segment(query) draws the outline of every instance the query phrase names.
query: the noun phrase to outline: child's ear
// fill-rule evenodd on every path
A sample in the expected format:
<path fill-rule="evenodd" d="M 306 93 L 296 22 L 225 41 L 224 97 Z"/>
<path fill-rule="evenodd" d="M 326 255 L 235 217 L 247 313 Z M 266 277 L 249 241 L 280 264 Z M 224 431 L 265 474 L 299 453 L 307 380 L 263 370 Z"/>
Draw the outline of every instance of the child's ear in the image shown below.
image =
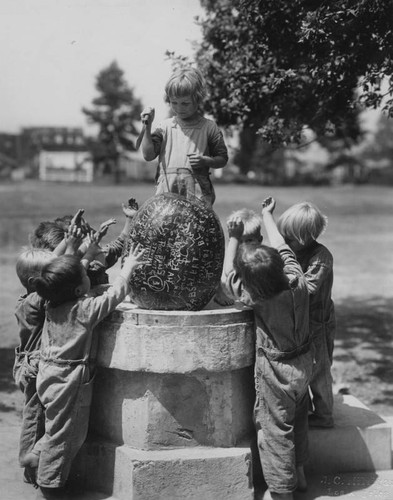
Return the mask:
<path fill-rule="evenodd" d="M 27 281 L 27 289 L 30 291 L 35 291 L 34 277 L 29 277 Z"/>
<path fill-rule="evenodd" d="M 84 293 L 83 287 L 84 286 L 80 285 L 76 287 L 74 291 L 75 295 L 77 298 L 81 297 Z"/>

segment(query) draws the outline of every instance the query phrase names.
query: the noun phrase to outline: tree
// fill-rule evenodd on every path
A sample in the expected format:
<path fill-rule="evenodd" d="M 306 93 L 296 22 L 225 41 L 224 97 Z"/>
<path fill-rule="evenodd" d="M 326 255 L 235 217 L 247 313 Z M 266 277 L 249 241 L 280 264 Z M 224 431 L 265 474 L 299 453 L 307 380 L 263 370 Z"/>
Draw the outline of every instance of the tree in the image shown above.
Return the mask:
<path fill-rule="evenodd" d="M 384 98 L 380 80 L 387 79 L 388 85 L 383 110 L 389 116 L 393 117 L 393 62 L 392 58 L 393 36 L 392 26 L 393 6 L 391 0 L 291 0 L 200 0 L 206 11 L 205 19 L 198 19 L 202 29 L 203 39 L 195 53 L 196 62 L 206 77 L 209 89 L 209 99 L 205 106 L 221 126 L 238 125 L 244 130 L 255 129 L 262 140 L 276 147 L 301 142 L 304 127 L 311 128 L 319 139 L 328 136 L 342 139 L 347 145 L 359 137 L 360 130 L 357 118 L 360 108 L 379 108 Z"/>
<path fill-rule="evenodd" d="M 141 101 L 134 96 L 133 88 L 129 87 L 124 77 L 124 72 L 119 67 L 115 60 L 108 67 L 101 70 L 96 78 L 95 88 L 100 95 L 92 100 L 93 109 L 82 108 L 83 113 L 88 117 L 88 121 L 99 126 L 98 140 L 99 144 L 93 149 L 96 153 L 96 158 L 109 164 L 117 184 L 120 180 L 119 160 L 126 151 L 135 151 L 134 136 L 139 134 L 134 122 L 139 121 L 142 108 Z"/>

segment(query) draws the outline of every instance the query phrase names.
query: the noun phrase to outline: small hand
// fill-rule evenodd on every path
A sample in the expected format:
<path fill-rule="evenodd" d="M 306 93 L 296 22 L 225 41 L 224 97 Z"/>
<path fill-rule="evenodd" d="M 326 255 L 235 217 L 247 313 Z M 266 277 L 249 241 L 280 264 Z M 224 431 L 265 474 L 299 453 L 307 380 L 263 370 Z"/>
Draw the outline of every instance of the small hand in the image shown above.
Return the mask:
<path fill-rule="evenodd" d="M 78 209 L 78 210 L 72 219 L 70 225 L 74 225 L 79 226 L 83 215 L 84 213 L 84 209 Z"/>
<path fill-rule="evenodd" d="M 83 240 L 83 236 L 81 228 L 74 225 L 70 225 L 66 234 L 65 235 L 65 239 L 66 245 L 65 254 L 70 254 L 75 255 Z"/>
<path fill-rule="evenodd" d="M 244 229 L 244 224 L 240 217 L 236 217 L 227 221 L 228 235 L 237 239 L 239 239 L 242 237 Z"/>
<path fill-rule="evenodd" d="M 112 218 L 111 218 L 101 224 L 99 229 L 97 232 L 99 235 L 99 240 L 101 240 L 106 234 L 110 226 L 117 223 L 116 219 Z"/>
<path fill-rule="evenodd" d="M 155 108 L 151 107 L 147 107 L 145 108 L 144 108 L 140 116 L 141 116 L 141 120 L 145 125 L 149 125 L 153 122 L 155 115 Z"/>
<path fill-rule="evenodd" d="M 147 264 L 149 261 L 147 260 L 143 260 L 143 256 L 145 255 L 146 249 L 142 249 L 142 247 L 140 243 L 139 243 L 135 245 L 131 245 L 129 253 L 124 262 L 123 268 L 126 266 L 131 271 L 137 267 L 141 265 Z"/>
<path fill-rule="evenodd" d="M 122 208 L 124 215 L 128 218 L 134 218 L 139 208 L 138 204 L 134 198 L 130 198 L 128 201 L 128 205 L 122 204 Z"/>
<path fill-rule="evenodd" d="M 273 197 L 268 197 L 264 199 L 262 203 L 262 215 L 267 212 L 273 213 L 276 203 Z"/>
<path fill-rule="evenodd" d="M 188 154 L 188 159 L 191 166 L 194 169 L 202 168 L 202 167 L 206 166 L 206 162 L 205 157 L 199 154 Z"/>

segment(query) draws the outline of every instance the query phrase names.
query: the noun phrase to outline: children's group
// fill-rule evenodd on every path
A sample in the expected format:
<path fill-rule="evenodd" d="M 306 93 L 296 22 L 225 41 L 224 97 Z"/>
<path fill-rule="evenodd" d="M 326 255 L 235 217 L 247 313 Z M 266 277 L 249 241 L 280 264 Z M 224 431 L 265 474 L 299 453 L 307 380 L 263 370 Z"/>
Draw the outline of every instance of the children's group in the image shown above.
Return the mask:
<path fill-rule="evenodd" d="M 228 239 L 221 282 L 217 287 L 215 299 L 221 306 L 231 305 L 250 308 L 254 311 L 256 338 L 254 419 L 263 474 L 272 499 L 292 500 L 294 491 L 307 489 L 304 466 L 308 459 L 308 431 L 310 426 L 333 427 L 333 399 L 331 370 L 335 329 L 335 316 L 332 298 L 333 258 L 330 251 L 317 240 L 327 227 L 327 218 L 316 205 L 303 201 L 288 208 L 275 223 L 276 201 L 269 196 L 262 201 L 260 210 L 243 209 L 234 211 L 227 219 Z M 13 375 L 24 395 L 23 414 L 19 453 L 20 464 L 24 469 L 24 479 L 37 488 L 37 498 L 63 498 L 72 462 L 86 438 L 94 379 L 97 344 L 93 329 L 124 300 L 129 292 L 129 279 L 136 268 L 145 265 L 144 250 L 138 245 L 132 245 L 116 278 L 109 281 L 107 270 L 121 258 L 138 206 L 133 198 L 122 206 L 126 221 L 120 235 L 111 243 L 103 245 L 101 241 L 114 219 L 106 220 L 96 231 L 88 224 L 83 210 L 40 223 L 30 235 L 30 245 L 18 256 L 16 272 L 26 292 L 17 300 L 16 315 L 19 332 Z M 189 198 L 196 197 L 212 208 L 216 194 L 210 179 L 210 169 L 224 168 L 229 158 L 221 131 L 215 122 L 204 117 L 200 110 L 206 92 L 204 78 L 197 69 L 187 68 L 173 73 L 165 88 L 165 98 L 173 115 L 152 131 L 154 108 L 146 107 L 140 115 L 145 127 L 141 150 L 147 162 L 158 158 L 156 194 L 171 192 Z M 263 227 L 270 244 L 263 243 Z"/>

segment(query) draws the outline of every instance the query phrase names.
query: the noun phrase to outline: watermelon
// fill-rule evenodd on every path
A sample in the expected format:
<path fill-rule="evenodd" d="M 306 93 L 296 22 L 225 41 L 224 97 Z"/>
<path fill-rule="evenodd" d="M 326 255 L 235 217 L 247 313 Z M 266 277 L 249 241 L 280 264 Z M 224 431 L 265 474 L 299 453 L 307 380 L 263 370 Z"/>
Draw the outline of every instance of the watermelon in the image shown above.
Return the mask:
<path fill-rule="evenodd" d="M 141 308 L 155 310 L 200 310 L 207 305 L 214 295 L 221 278 L 225 246 L 225 238 L 219 219 L 212 209 L 196 198 L 191 199 L 172 193 L 164 193 L 150 198 L 142 205 L 134 219 L 128 240 L 125 246 L 123 258 L 129 253 L 130 245 L 138 243 L 146 250 L 145 257 L 149 263 L 136 269 L 130 279 L 130 300 Z"/>

